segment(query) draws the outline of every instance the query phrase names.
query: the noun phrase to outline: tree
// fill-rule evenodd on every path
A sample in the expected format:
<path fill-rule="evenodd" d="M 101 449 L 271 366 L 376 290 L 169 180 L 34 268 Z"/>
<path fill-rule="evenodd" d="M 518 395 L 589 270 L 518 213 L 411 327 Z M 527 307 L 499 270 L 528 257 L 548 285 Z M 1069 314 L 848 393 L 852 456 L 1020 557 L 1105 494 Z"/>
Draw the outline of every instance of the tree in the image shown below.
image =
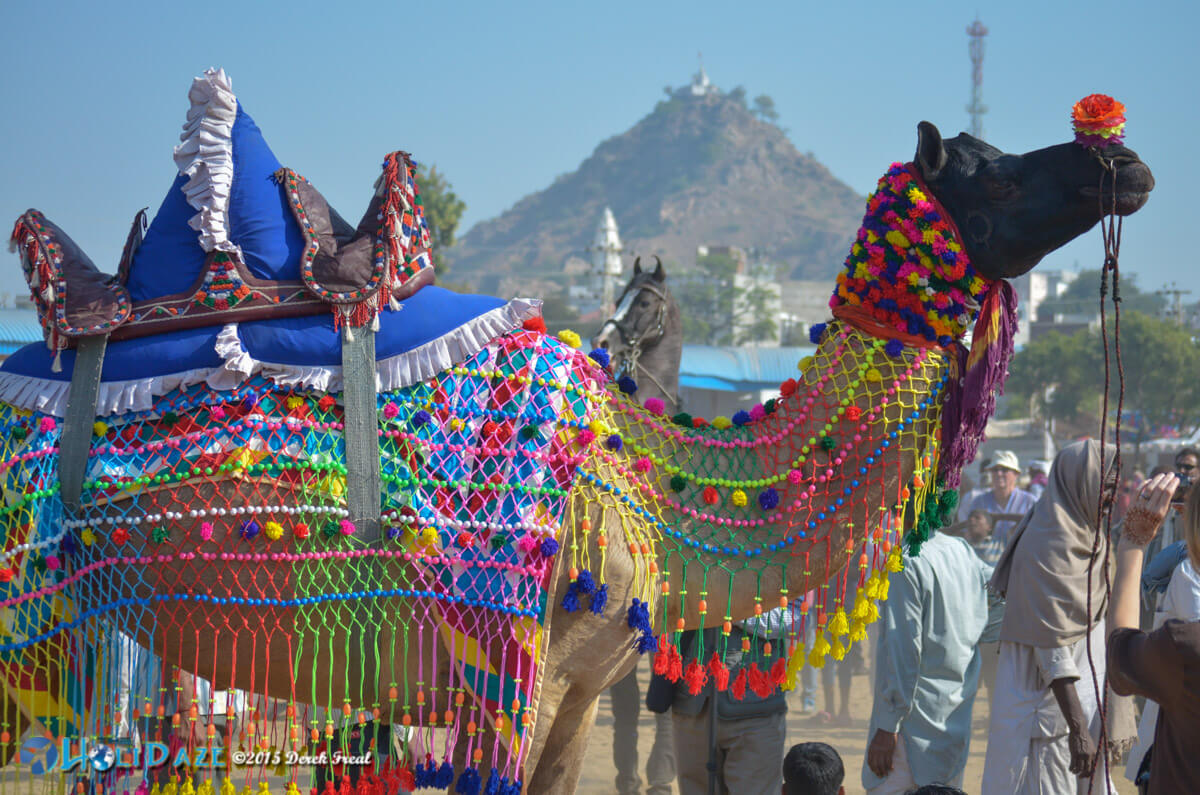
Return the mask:
<path fill-rule="evenodd" d="M 1037 309 L 1039 321 L 1052 321 L 1055 315 L 1094 315 L 1098 313 L 1099 301 L 1100 269 L 1081 270 L 1077 279 L 1068 286 L 1062 295 L 1046 298 Z M 1120 285 L 1121 307 L 1123 311 L 1134 311 L 1155 317 L 1161 316 L 1165 306 L 1165 299 L 1160 295 L 1142 292 L 1136 284 L 1136 275 L 1123 276 Z"/>
<path fill-rule="evenodd" d="M 770 96 L 764 94 L 756 97 L 753 101 L 753 106 L 752 113 L 762 120 L 768 122 L 773 123 L 778 120 L 779 116 L 775 108 L 775 104 L 773 100 Z"/>
<path fill-rule="evenodd" d="M 432 250 L 439 272 L 443 275 L 449 271 L 449 264 L 446 259 L 445 250 L 455 245 L 457 227 L 467 206 L 454 192 L 450 183 L 435 165 L 428 168 L 422 165 L 418 167 L 417 177 L 421 200 L 430 234 Z"/>
<path fill-rule="evenodd" d="M 1200 425 L 1200 345 L 1188 329 L 1138 312 L 1122 311 L 1120 347 L 1125 389 L 1123 408 L 1127 414 L 1138 418 L 1138 428 L 1132 439 L 1137 443 L 1157 435 L 1169 426 L 1186 433 Z M 1104 356 L 1099 330 L 1084 330 L 1070 336 L 1052 333 L 1031 343 L 1014 357 L 1007 386 L 1009 394 L 1032 401 L 1047 421 L 1055 419 L 1067 421 L 1090 417 L 1098 421 L 1103 396 Z M 1115 344 L 1110 318 L 1110 411 L 1116 411 L 1118 378 Z"/>
<path fill-rule="evenodd" d="M 742 86 L 739 85 L 728 92 L 728 98 L 746 108 L 746 89 Z"/>
<path fill-rule="evenodd" d="M 778 297 L 767 285 L 755 282 L 743 287 L 738 285 L 738 259 L 726 253 L 711 253 L 697 257 L 695 268 L 681 277 L 676 288 L 676 296 L 682 310 L 684 341 L 710 345 L 739 345 L 774 338 L 778 328 L 770 304 Z"/>

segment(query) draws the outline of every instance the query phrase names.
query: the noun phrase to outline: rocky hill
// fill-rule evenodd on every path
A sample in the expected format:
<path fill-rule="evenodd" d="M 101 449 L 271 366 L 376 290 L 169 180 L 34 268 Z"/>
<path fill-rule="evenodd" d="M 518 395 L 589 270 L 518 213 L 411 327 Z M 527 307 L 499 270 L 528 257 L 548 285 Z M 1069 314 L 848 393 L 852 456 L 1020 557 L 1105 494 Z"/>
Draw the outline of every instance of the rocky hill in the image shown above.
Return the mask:
<path fill-rule="evenodd" d="M 469 280 L 483 290 L 494 289 L 503 276 L 548 277 L 560 272 L 569 255 L 586 256 L 605 205 L 614 212 L 626 250 L 645 255 L 658 253 L 668 264 L 689 266 L 699 245 L 757 247 L 782 268 L 782 275 L 797 279 L 831 279 L 843 261 L 862 216 L 865 201 L 815 159 L 800 153 L 779 128 L 758 118 L 747 109 L 742 92 L 691 94 L 681 89 L 626 132 L 602 142 L 577 170 L 561 177 L 545 189 L 525 197 L 500 216 L 474 225 L 451 252 L 455 278 Z"/>

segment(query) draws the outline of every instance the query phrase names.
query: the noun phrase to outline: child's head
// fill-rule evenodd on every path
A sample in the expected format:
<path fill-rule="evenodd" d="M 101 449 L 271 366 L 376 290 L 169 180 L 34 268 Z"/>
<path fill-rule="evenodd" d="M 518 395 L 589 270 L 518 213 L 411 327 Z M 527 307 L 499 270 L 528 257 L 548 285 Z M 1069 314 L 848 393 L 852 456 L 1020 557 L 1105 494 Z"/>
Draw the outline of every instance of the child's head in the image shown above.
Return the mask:
<path fill-rule="evenodd" d="M 844 792 L 842 785 L 844 774 L 843 762 L 835 749 L 824 743 L 814 742 L 796 744 L 788 751 L 783 764 L 783 795 L 839 795 Z"/>
<path fill-rule="evenodd" d="M 970 512 L 967 519 L 967 528 L 964 534 L 968 541 L 978 542 L 986 539 L 993 533 L 994 523 L 991 516 L 988 512 L 977 509 Z"/>

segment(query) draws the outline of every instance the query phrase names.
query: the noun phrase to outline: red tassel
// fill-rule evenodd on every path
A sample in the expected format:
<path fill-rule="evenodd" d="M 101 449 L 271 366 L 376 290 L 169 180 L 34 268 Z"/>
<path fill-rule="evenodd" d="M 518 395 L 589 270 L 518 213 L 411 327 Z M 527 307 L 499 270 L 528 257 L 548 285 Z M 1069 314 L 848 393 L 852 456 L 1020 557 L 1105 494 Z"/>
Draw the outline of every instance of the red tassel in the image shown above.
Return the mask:
<path fill-rule="evenodd" d="M 676 646 L 668 641 L 665 634 L 660 637 L 659 652 L 655 653 L 654 672 L 659 675 L 664 677 L 673 683 L 677 682 L 683 674 L 682 658 Z"/>
<path fill-rule="evenodd" d="M 730 676 L 729 671 L 719 658 L 716 652 L 714 652 L 708 664 L 708 668 L 710 673 L 713 678 L 717 691 L 723 692 L 728 688 Z"/>
<path fill-rule="evenodd" d="M 405 792 L 411 792 L 415 791 L 415 775 L 411 769 L 406 767 L 399 770 L 398 777 L 401 790 Z"/>
<path fill-rule="evenodd" d="M 749 687 L 758 697 L 764 699 L 771 695 L 774 690 L 774 686 L 767 674 L 766 674 L 758 668 L 757 663 L 752 663 L 748 670 Z"/>
<path fill-rule="evenodd" d="M 526 330 L 534 332 L 547 333 L 547 329 L 544 320 L 541 316 L 535 316 L 524 321 L 523 328 Z"/>
<path fill-rule="evenodd" d="M 770 672 L 770 679 L 774 686 L 782 686 L 786 678 L 786 663 L 781 655 L 773 665 Z"/>
<path fill-rule="evenodd" d="M 743 699 L 745 695 L 747 682 L 746 669 L 741 669 L 731 685 L 730 691 L 734 698 L 739 701 Z"/>
<path fill-rule="evenodd" d="M 339 795 L 355 795 L 353 785 L 351 782 L 349 775 L 343 775 L 341 782 L 341 785 L 338 791 Z"/>
<path fill-rule="evenodd" d="M 697 695 L 707 682 L 708 676 L 707 670 L 694 659 L 688 665 L 684 677 L 689 692 L 693 695 Z"/>

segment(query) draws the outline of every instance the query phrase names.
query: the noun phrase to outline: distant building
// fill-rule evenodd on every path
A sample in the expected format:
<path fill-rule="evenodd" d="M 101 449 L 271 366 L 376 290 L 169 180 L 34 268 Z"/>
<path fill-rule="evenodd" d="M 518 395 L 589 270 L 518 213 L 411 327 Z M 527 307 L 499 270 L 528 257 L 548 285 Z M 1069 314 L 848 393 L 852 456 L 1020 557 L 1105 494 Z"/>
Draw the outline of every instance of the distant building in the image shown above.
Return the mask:
<path fill-rule="evenodd" d="M 806 340 L 810 326 L 828 321 L 831 316 L 829 301 L 833 289 L 831 280 L 786 280 L 781 283 L 781 308 L 784 319 L 781 334 L 786 345 L 788 340 Z"/>
<path fill-rule="evenodd" d="M 28 308 L 0 308 L 0 361 L 27 344 L 44 342 L 43 331 L 36 313 L 29 301 L 17 301 L 18 306 L 23 306 Z"/>
<path fill-rule="evenodd" d="M 755 404 L 779 395 L 780 384 L 789 378 L 796 378 L 798 361 L 815 353 L 815 347 L 748 347 L 683 345 L 680 370 L 680 395 L 684 411 L 708 419 L 718 416 L 730 417 L 739 410 L 751 408 Z"/>
<path fill-rule="evenodd" d="M 1018 313 L 1019 329 L 1014 342 L 1019 348 L 1049 330 L 1061 330 L 1065 333 L 1071 333 L 1066 327 L 1072 330 L 1088 326 L 1094 313 L 1085 313 L 1045 317 L 1038 310 L 1042 303 L 1049 298 L 1061 296 L 1078 277 L 1078 272 L 1062 270 L 1034 270 L 1010 280 L 1018 297 Z"/>

